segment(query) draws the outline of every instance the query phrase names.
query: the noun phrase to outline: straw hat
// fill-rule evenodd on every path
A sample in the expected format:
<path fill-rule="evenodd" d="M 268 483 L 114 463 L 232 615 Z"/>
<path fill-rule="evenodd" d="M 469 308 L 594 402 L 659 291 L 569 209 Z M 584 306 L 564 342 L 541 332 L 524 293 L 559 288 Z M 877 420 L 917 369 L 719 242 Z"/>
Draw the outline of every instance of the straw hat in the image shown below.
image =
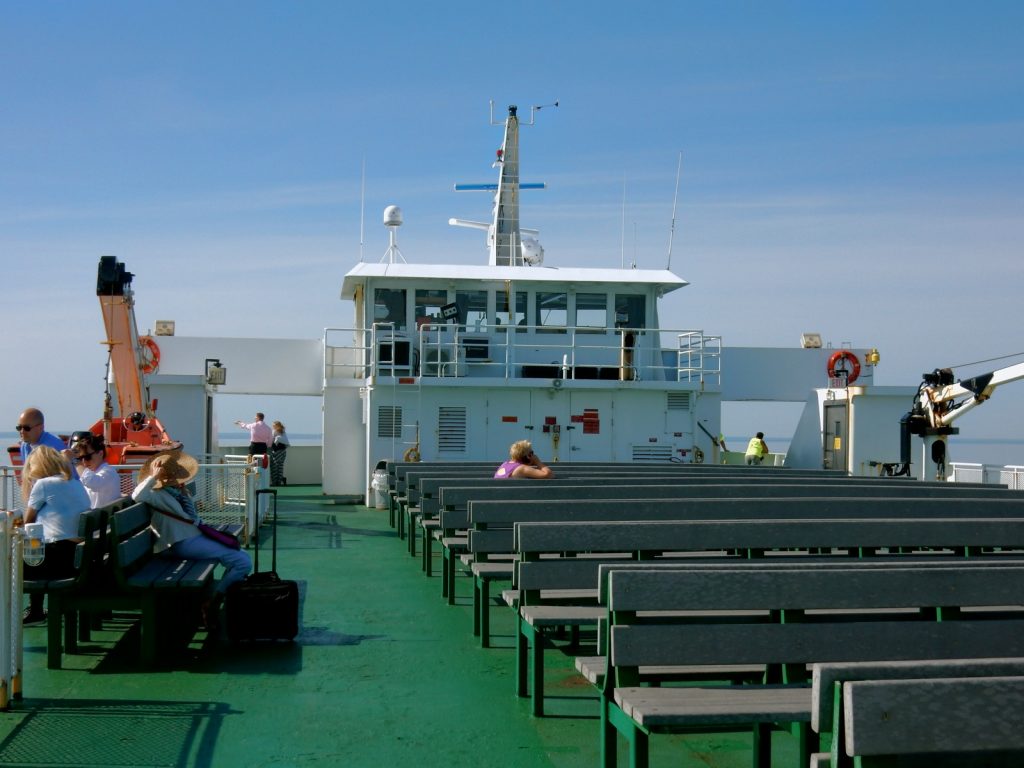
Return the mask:
<path fill-rule="evenodd" d="M 145 462 L 140 470 L 140 478 L 144 478 L 154 474 L 153 467 L 158 468 L 158 478 L 153 487 L 160 488 L 166 485 L 182 485 L 193 479 L 198 472 L 199 466 L 196 459 L 179 450 L 157 454 Z"/>

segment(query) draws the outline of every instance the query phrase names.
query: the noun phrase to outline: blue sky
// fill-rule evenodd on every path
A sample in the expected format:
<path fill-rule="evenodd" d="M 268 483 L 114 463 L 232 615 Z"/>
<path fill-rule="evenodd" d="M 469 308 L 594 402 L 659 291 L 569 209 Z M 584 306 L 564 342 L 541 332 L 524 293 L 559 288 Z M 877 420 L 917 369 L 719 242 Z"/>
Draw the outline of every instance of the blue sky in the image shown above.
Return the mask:
<path fill-rule="evenodd" d="M 102 327 L 93 289 L 98 256 L 116 254 L 136 274 L 139 325 L 173 317 L 180 335 L 319 337 L 323 327 L 349 325 L 352 311 L 337 298 L 342 276 L 360 258 L 360 165 L 366 163 L 365 259 L 377 262 L 388 244 L 379 213 L 392 202 L 405 212 L 399 243 L 408 260 L 480 264 L 486 258 L 480 233 L 448 227 L 448 217 L 487 218 L 487 196 L 452 192 L 455 181 L 488 181 L 500 131 L 487 125 L 488 105 L 559 103 L 522 135 L 523 180 L 546 181 L 548 190 L 523 194 L 523 226 L 540 227 L 548 265 L 619 265 L 623 255 L 643 267 L 665 267 L 678 152 L 684 157 L 672 268 L 692 285 L 666 300 L 662 324 L 722 335 L 726 344 L 792 346 L 806 330 L 833 342 L 880 348 L 879 384 L 916 384 L 923 371 L 1024 352 L 1020 295 L 1024 277 L 1024 5 L 1017 3 L 802 3 L 580 2 L 343 4 L 331 2 L 19 3 L 0 0 L 0 241 L 8 325 L 0 345 L 7 367 L 0 396 L 12 419 L 28 403 L 45 408 L 51 427 L 70 430 L 99 417 L 103 370 Z M 1019 438 L 1024 432 L 1023 382 L 1008 387 L 960 424 L 965 436 Z M 1019 357 L 957 369 L 965 376 L 1024 359 Z M 252 306 L 266 307 L 266 320 L 252 321 Z"/>

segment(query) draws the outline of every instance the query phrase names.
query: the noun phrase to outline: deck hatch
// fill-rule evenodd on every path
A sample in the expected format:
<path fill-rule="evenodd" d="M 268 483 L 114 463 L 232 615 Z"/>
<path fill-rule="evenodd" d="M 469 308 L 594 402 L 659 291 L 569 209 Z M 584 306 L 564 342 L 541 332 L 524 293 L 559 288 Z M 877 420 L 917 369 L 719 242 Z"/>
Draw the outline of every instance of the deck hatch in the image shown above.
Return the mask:
<path fill-rule="evenodd" d="M 440 454 L 465 454 L 467 450 L 467 409 L 463 406 L 440 406 L 438 412 L 438 450 Z"/>
<path fill-rule="evenodd" d="M 402 406 L 379 406 L 378 410 L 377 429 L 377 438 L 401 438 Z"/>

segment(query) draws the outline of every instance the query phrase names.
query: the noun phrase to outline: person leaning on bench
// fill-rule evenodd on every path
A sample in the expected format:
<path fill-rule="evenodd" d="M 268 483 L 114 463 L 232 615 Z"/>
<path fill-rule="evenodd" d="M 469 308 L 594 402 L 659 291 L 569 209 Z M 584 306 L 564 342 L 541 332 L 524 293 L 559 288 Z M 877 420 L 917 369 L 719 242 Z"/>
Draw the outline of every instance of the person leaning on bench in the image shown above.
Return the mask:
<path fill-rule="evenodd" d="M 527 440 L 521 440 L 511 444 L 509 454 L 510 458 L 499 466 L 494 475 L 494 479 L 526 478 L 539 479 L 545 479 L 554 477 L 554 472 L 534 453 L 531 442 Z"/>
<path fill-rule="evenodd" d="M 134 500 L 147 503 L 152 509 L 151 525 L 158 538 L 153 551 L 159 553 L 167 550 L 174 556 L 191 560 L 217 560 L 226 570 L 210 597 L 202 603 L 202 616 L 208 629 L 217 625 L 217 616 L 226 591 L 230 585 L 243 579 L 252 569 L 251 559 L 245 551 L 231 548 L 203 534 L 198 526 L 200 522 L 192 496 L 186 486 L 198 473 L 198 462 L 192 456 L 176 450 L 159 454 L 149 459 L 139 471 L 139 483 L 132 495 Z"/>

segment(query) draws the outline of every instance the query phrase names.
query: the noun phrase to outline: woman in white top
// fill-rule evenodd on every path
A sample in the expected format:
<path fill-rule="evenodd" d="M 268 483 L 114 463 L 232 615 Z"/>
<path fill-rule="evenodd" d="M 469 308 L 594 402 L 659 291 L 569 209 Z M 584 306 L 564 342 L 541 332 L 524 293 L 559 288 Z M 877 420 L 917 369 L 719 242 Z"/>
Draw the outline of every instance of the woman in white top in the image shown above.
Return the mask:
<path fill-rule="evenodd" d="M 22 479 L 22 492 L 26 507 L 23 517 L 25 523 L 41 522 L 43 526 L 45 549 L 44 561 L 38 566 L 24 565 L 24 579 L 57 579 L 70 577 L 75 573 L 74 561 L 80 515 L 89 509 L 89 498 L 84 487 L 72 474 L 70 465 L 63 454 L 47 446 L 37 446 L 27 457 Z M 44 593 L 30 594 L 30 606 L 22 617 L 25 624 L 41 623 L 46 617 L 43 607 Z"/>
<path fill-rule="evenodd" d="M 74 444 L 72 451 L 77 467 L 80 481 L 87 491 L 92 508 L 96 509 L 117 500 L 122 497 L 120 476 L 105 460 L 105 441 L 101 435 L 89 434 Z"/>

